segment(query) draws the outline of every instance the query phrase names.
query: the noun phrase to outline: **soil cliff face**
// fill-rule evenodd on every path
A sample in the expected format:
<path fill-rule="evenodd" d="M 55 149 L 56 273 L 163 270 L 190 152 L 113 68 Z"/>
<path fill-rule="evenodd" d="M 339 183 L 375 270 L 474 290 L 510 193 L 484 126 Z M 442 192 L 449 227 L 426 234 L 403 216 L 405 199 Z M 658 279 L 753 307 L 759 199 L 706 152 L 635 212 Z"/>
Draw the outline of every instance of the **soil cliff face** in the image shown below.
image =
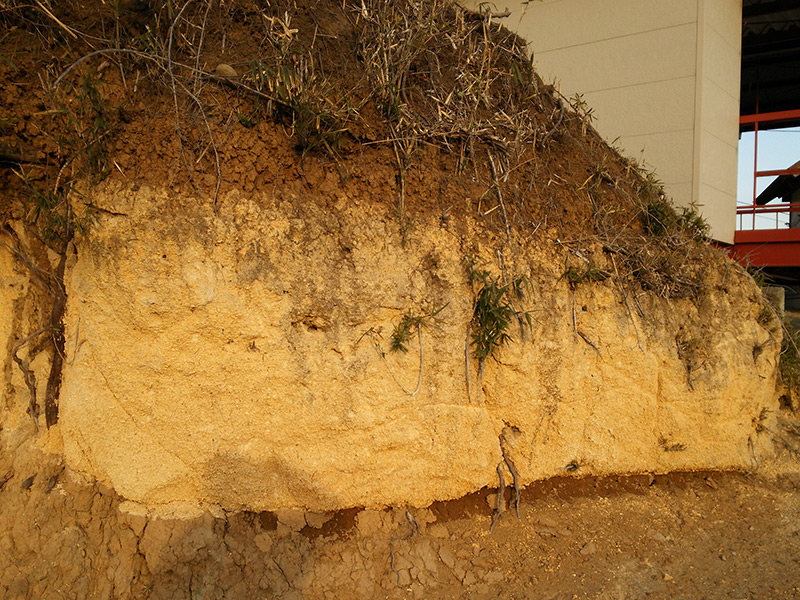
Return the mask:
<path fill-rule="evenodd" d="M 546 85 L 534 74 L 524 43 L 482 14 L 468 13 L 450 2 L 320 2 L 185 8 L 178 16 L 157 5 L 89 15 L 79 6 L 64 5 L 53 30 L 51 14 L 14 6 L 14 65 L 1 72 L 11 102 L 0 123 L 3 164 L 16 165 L 0 183 L 10 202 L 3 207 L 5 264 L 15 272 L 7 289 L 11 318 L 2 322 L 9 423 L 36 424 L 73 472 L 108 487 L 127 500 L 179 514 L 205 506 L 257 511 L 427 505 L 505 483 L 518 487 L 557 475 L 605 475 L 656 471 L 749 468 L 764 448 L 756 435 L 775 414 L 779 326 L 749 276 L 702 242 L 704 227 L 696 213 L 671 209 L 655 177 L 617 154 L 591 128 L 591 109 Z M 67 23 L 82 21 L 100 36 L 115 22 L 116 44 L 98 52 L 88 37 L 49 88 L 32 86 Z M 123 24 L 145 36 L 122 39 Z"/>
<path fill-rule="evenodd" d="M 339 183 L 333 167 L 320 170 L 320 186 L 277 188 L 272 195 L 226 196 L 216 217 L 209 206 L 184 212 L 160 189 L 110 190 L 94 200 L 106 211 L 68 268 L 67 346 L 60 423 L 68 465 L 147 506 L 179 503 L 258 511 L 291 508 L 322 511 L 358 506 L 427 505 L 436 500 L 456 498 L 497 482 L 498 463 L 512 482 L 504 456 L 519 475 L 519 485 L 571 471 L 588 474 L 750 467 L 761 413 L 775 408 L 776 340 L 756 319 L 761 309 L 757 290 L 745 275 L 720 261 L 702 301 L 662 300 L 644 293 L 638 300 L 643 315 L 628 312 L 622 291 L 611 279 L 571 286 L 562 276 L 567 252 L 554 241 L 506 244 L 503 267 L 530 282 L 518 309 L 530 312 L 532 325 L 480 366 L 471 358 L 467 391 L 466 335 L 473 313 L 473 295 L 463 260 L 468 252 L 496 269 L 498 240 L 466 217 L 443 223 L 433 215 L 419 218 L 403 244 L 390 211 L 374 198 L 391 192 L 384 177 Z M 421 329 L 422 343 L 412 336 L 406 354 L 389 352 L 389 336 L 406 313 L 427 314 L 445 307 Z M 587 248 L 593 264 L 611 269 L 611 259 L 598 247 Z M 697 357 L 682 356 L 682 340 L 689 340 Z"/>
<path fill-rule="evenodd" d="M 773 468 L 764 459 L 777 450 L 796 457 L 798 425 L 776 399 L 781 326 L 750 276 L 703 241 L 703 224 L 694 212 L 672 210 L 654 176 L 617 154 L 591 128 L 591 110 L 578 99 L 566 99 L 534 74 L 524 43 L 483 14 L 466 13 L 449 0 L 201 2 L 26 3 L 8 0 L 0 12 L 0 90 L 0 344 L 4 349 L 0 411 L 0 596 L 12 598 L 424 598 L 600 595 L 686 597 L 701 591 L 789 598 L 797 594 L 787 568 L 797 553 L 797 464 L 772 483 L 724 473 L 652 474 L 677 470 Z"/>

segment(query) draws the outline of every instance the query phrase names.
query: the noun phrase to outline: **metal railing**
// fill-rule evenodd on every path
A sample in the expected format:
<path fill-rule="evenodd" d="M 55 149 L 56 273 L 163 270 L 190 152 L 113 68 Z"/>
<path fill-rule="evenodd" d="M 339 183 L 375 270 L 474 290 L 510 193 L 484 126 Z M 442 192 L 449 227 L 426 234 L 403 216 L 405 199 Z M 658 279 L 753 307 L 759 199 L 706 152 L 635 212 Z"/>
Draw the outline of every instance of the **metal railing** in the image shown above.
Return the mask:
<path fill-rule="evenodd" d="M 737 206 L 737 231 L 747 231 L 791 228 L 792 222 L 792 213 L 800 213 L 800 204 L 778 203 L 774 204 L 756 205 L 758 182 L 759 178 L 770 177 L 778 177 L 786 175 L 800 175 L 800 168 L 794 167 L 782 169 L 758 170 L 758 143 L 759 125 L 764 124 L 772 124 L 789 121 L 795 121 L 800 118 L 800 110 L 789 110 L 785 111 L 740 116 L 740 126 L 752 125 L 754 133 L 753 184 L 753 194 L 752 205 Z M 800 215 L 793 218 L 800 226 Z M 774 215 L 774 226 L 770 221 Z"/>
<path fill-rule="evenodd" d="M 758 171 L 758 137 L 760 124 L 771 124 L 789 121 L 795 121 L 800 118 L 800 109 L 790 110 L 766 113 L 758 113 L 750 115 L 744 115 L 740 116 L 740 127 L 744 125 L 752 125 L 754 133 L 754 152 L 753 169 L 754 173 L 753 184 L 753 203 L 755 206 L 757 194 L 757 182 L 760 177 L 771 177 L 785 175 L 796 175 L 800 174 L 800 168 L 794 168 Z"/>
<path fill-rule="evenodd" d="M 737 207 L 737 231 L 780 229 L 786 229 L 791 227 L 792 214 L 798 214 L 795 218 L 800 226 L 800 203 L 776 203 L 778 204 L 754 205 L 745 205 Z M 774 214 L 774 227 L 769 227 L 770 223 L 764 217 L 771 218 Z M 761 217 L 761 220 L 756 228 L 757 217 Z M 749 228 L 745 224 L 745 220 L 749 220 Z M 750 215 L 751 219 L 745 219 L 745 215 Z M 782 215 L 784 218 L 783 222 L 781 219 Z"/>

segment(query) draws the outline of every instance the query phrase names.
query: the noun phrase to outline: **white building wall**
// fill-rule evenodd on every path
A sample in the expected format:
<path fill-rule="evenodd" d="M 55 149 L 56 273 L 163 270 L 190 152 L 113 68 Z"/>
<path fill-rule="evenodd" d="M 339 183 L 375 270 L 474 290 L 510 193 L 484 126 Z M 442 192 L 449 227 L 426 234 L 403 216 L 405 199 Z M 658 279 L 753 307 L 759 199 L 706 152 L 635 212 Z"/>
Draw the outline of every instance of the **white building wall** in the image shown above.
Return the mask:
<path fill-rule="evenodd" d="M 741 66 L 741 0 L 699 0 L 698 36 L 698 61 L 696 139 L 693 178 L 694 182 L 693 197 L 702 206 L 715 238 L 732 244 L 735 229 L 738 155 L 739 101 Z"/>
<path fill-rule="evenodd" d="M 735 222 L 741 27 L 741 0 L 549 0 L 525 2 L 521 0 L 495 0 L 494 6 L 498 12 L 508 8 L 512 14 L 502 22 L 529 41 L 537 70 L 546 81 L 556 81 L 565 97 L 580 93 L 594 111 L 596 128 L 605 138 L 648 167 L 655 169 L 670 196 L 680 205 L 699 204 L 712 229 L 712 235 L 722 242 L 732 242 Z M 482 2 L 467 0 L 462 4 L 475 10 Z"/>

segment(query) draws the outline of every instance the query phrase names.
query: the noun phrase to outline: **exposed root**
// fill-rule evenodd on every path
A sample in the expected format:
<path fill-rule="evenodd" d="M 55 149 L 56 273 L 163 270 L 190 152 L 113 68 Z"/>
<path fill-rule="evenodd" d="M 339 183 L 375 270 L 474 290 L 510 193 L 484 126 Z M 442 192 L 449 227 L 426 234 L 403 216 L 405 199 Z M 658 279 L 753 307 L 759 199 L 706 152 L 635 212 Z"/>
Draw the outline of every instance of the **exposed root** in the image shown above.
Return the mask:
<path fill-rule="evenodd" d="M 406 533 L 395 536 L 391 538 L 389 543 L 390 551 L 390 565 L 391 569 L 395 574 L 397 578 L 397 585 L 400 586 L 400 572 L 395 568 L 394 541 L 409 539 L 412 540 L 420 530 L 419 525 L 413 515 L 407 510 L 405 512 L 406 519 L 409 525 L 409 529 Z"/>
<path fill-rule="evenodd" d="M 379 342 L 380 334 L 372 328 L 363 333 L 356 342 L 356 346 L 364 336 L 368 336 L 372 339 L 373 345 L 377 353 L 395 382 L 402 390 L 407 395 L 413 397 L 420 391 L 422 385 L 424 357 L 423 346 L 421 334 L 421 324 L 417 322 L 417 331 L 418 337 L 420 358 L 419 359 L 418 378 L 416 387 L 413 391 L 408 389 L 404 385 L 399 379 L 386 359 L 386 354 L 381 347 Z"/>
<path fill-rule="evenodd" d="M 490 533 L 492 532 L 497 522 L 504 512 L 505 497 L 505 484 L 502 466 L 505 461 L 501 461 L 497 466 L 496 470 L 498 475 L 499 483 L 497 498 L 497 505 L 490 527 Z"/>
<path fill-rule="evenodd" d="M 512 475 L 512 485 L 514 489 L 514 502 L 516 515 L 518 519 L 520 519 L 519 504 L 520 498 L 520 494 L 519 479 L 518 474 L 512 462 L 504 453 L 504 461 Z"/>
<path fill-rule="evenodd" d="M 417 330 L 419 345 L 419 359 L 418 380 L 416 388 L 410 395 L 416 395 L 420 391 L 422 383 L 423 375 L 423 366 L 424 362 L 423 351 L 423 346 L 421 332 L 421 325 L 418 321 L 417 326 Z"/>
<path fill-rule="evenodd" d="M 495 162 L 494 157 L 492 152 L 488 152 L 488 156 L 492 173 L 493 183 L 497 196 L 502 212 L 504 225 L 506 233 L 506 237 L 509 242 L 511 241 L 511 235 L 507 212 L 502 193 L 501 183 L 498 177 L 498 173 Z"/>
<path fill-rule="evenodd" d="M 419 345 L 419 360 L 418 379 L 416 387 L 413 391 L 407 389 L 395 374 L 391 367 L 386 359 L 385 354 L 382 350 L 378 349 L 380 355 L 392 377 L 405 394 L 412 397 L 416 395 L 420 391 L 423 377 L 423 364 L 424 359 L 423 350 L 423 346 L 421 334 L 421 326 L 418 322 L 417 326 L 417 330 Z"/>
<path fill-rule="evenodd" d="M 15 231 L 6 223 L 5 230 L 15 239 L 17 249 L 4 242 L 0 243 L 11 251 L 28 269 L 31 274 L 43 284 L 48 292 L 54 296 L 49 323 L 17 344 L 12 350 L 12 356 L 22 372 L 31 397 L 28 412 L 32 417 L 38 430 L 39 407 L 36 396 L 36 386 L 35 375 L 28 367 L 28 362 L 20 359 L 17 353 L 27 342 L 50 330 L 54 348 L 54 353 L 45 393 L 44 411 L 47 428 L 53 426 L 58 421 L 58 399 L 63 365 L 65 341 L 62 322 L 66 306 L 66 294 L 63 282 L 68 247 L 73 235 L 71 207 L 67 200 L 65 240 L 59 252 L 59 262 L 54 273 L 43 270 L 24 254 L 20 247 L 20 243 Z"/>
<path fill-rule="evenodd" d="M 576 330 L 578 336 L 582 339 L 598 353 L 598 355 L 602 356 L 602 354 L 599 349 L 582 331 L 578 330 Z"/>
<path fill-rule="evenodd" d="M 406 180 L 409 149 L 400 146 L 401 141 L 393 126 L 391 127 L 392 147 L 395 155 L 398 171 L 398 207 L 397 205 L 399 223 L 403 242 L 405 242 L 408 229 L 408 225 L 406 220 L 405 199 Z"/>
<path fill-rule="evenodd" d="M 20 358 L 17 353 L 24 345 L 49 330 L 49 327 L 45 327 L 31 334 L 16 344 L 12 349 L 12 358 L 21 370 L 30 395 L 29 406 L 27 411 L 31 416 L 38 432 L 39 428 L 38 419 L 39 413 L 39 409 L 36 394 L 36 382 L 35 375 L 28 365 L 28 362 Z"/>
<path fill-rule="evenodd" d="M 514 506 L 517 518 L 521 519 L 519 508 L 520 496 L 519 475 L 513 463 L 506 453 L 506 448 L 505 429 L 500 436 L 500 445 L 502 456 L 502 461 L 498 463 L 496 470 L 499 482 L 496 507 L 490 527 L 490 533 L 492 532 L 496 524 L 503 515 L 505 506 L 505 491 L 506 487 L 503 466 L 505 464 L 512 476 L 512 484 L 514 491 Z M 508 428 L 517 430 L 510 425 Z"/>
<path fill-rule="evenodd" d="M 56 270 L 55 277 L 56 284 L 54 301 L 49 324 L 52 334 L 54 349 L 52 362 L 45 393 L 45 420 L 48 428 L 56 424 L 58 420 L 58 401 L 62 377 L 65 346 L 65 340 L 63 322 L 67 298 L 63 282 L 67 252 L 68 240 L 64 245 L 59 263 Z"/>
<path fill-rule="evenodd" d="M 614 267 L 614 271 L 616 276 L 615 279 L 621 291 L 626 308 L 637 338 L 637 345 L 642 352 L 644 350 L 641 345 L 639 331 L 628 300 L 628 296 L 621 278 L 613 255 L 611 255 L 612 266 Z"/>
<path fill-rule="evenodd" d="M 539 143 L 540 147 L 544 148 L 548 139 L 557 131 L 561 124 L 564 118 L 565 112 L 565 107 L 563 103 L 559 103 L 560 105 L 560 114 L 558 120 L 554 126 L 545 135 Z"/>
<path fill-rule="evenodd" d="M 574 290 L 571 291 L 572 307 L 572 315 L 573 335 L 576 342 L 578 338 L 578 333 L 576 317 L 576 307 Z"/>
<path fill-rule="evenodd" d="M 748 448 L 750 451 L 753 462 L 753 467 L 750 472 L 755 472 L 760 468 L 760 464 L 757 458 L 752 437 L 748 436 Z"/>
<path fill-rule="evenodd" d="M 520 495 L 519 476 L 513 463 L 506 453 L 506 446 L 505 429 L 500 437 L 500 443 L 503 460 L 512 476 L 512 484 L 514 491 L 514 499 L 515 511 L 518 519 L 520 519 L 519 505 L 520 499 Z M 515 432 L 516 428 L 511 427 Z"/>
<path fill-rule="evenodd" d="M 4 241 L 0 241 L 0 245 L 6 247 L 27 268 L 34 277 L 42 283 L 48 292 L 52 294 L 53 290 L 51 284 L 53 275 L 34 264 L 32 260 L 26 256 L 19 248 L 20 243 L 16 233 L 10 225 L 6 223 L 5 230 L 10 236 L 14 238 L 17 248 L 12 247 Z"/>

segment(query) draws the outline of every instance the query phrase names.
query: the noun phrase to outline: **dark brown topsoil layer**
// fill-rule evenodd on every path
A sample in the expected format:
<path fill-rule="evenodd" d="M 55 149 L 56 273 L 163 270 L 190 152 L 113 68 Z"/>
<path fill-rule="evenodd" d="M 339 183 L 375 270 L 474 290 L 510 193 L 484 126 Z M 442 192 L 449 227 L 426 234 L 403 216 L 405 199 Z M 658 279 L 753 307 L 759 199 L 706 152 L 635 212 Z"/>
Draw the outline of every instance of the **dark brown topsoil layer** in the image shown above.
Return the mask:
<path fill-rule="evenodd" d="M 65 0 L 45 10 L 34 4 L 12 1 L 0 13 L 6 27 L 0 45 L 0 192 L 6 200 L 1 217 L 10 217 L 13 200 L 30 212 L 31 195 L 55 193 L 77 181 L 110 179 L 168 187 L 178 197 L 206 203 L 219 194 L 219 211 L 224 211 L 225 191 L 265 192 L 287 184 L 307 185 L 310 197 L 319 172 L 335 169 L 341 185 L 381 164 L 393 172 L 397 193 L 383 200 L 398 210 L 398 227 L 406 227 L 420 211 L 473 211 L 499 232 L 510 226 L 525 235 L 554 226 L 561 240 L 622 229 L 641 230 L 636 214 L 653 190 L 630 162 L 621 158 L 598 137 L 578 101 L 570 105 L 532 72 L 522 41 L 478 15 L 468 14 L 446 2 L 357 2 L 333 0 L 210 3 L 81 2 Z M 229 79 L 213 75 L 220 62 L 231 66 L 237 74 Z"/>

